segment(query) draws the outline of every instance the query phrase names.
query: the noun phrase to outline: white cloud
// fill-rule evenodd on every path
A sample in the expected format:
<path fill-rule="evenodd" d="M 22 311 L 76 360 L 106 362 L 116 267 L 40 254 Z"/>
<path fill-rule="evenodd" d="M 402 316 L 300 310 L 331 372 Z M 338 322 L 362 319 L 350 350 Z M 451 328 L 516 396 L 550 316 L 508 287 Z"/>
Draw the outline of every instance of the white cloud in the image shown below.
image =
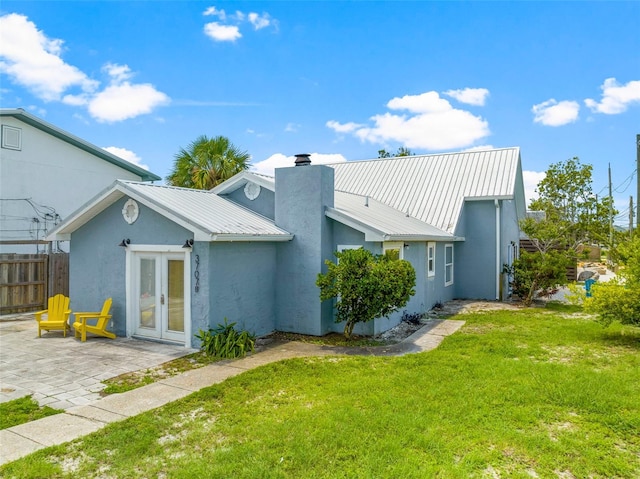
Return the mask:
<path fill-rule="evenodd" d="M 150 112 L 157 106 L 167 103 L 170 98 L 150 84 L 132 84 L 128 81 L 133 75 L 129 66 L 106 62 L 103 69 L 110 78 L 109 86 L 99 92 L 100 82 L 93 80 L 77 68 L 64 62 L 61 57 L 63 41 L 58 39 L 48 39 L 25 15 L 11 14 L 0 17 L 0 72 L 8 75 L 15 82 L 27 88 L 36 96 L 45 101 L 59 101 L 65 104 L 78 107 L 87 107 L 90 114 L 99 121 L 119 121 Z"/>
<path fill-rule="evenodd" d="M 406 95 L 401 98 L 395 97 L 387 103 L 387 107 L 394 110 L 407 110 L 416 113 L 440 113 L 452 110 L 450 103 L 446 100 L 441 98 L 438 93 L 434 91 L 430 91 L 417 95 Z"/>
<path fill-rule="evenodd" d="M 111 63 L 106 63 L 102 68 L 111 78 L 112 83 L 119 84 L 131 78 L 133 75 L 128 65 L 122 65 Z"/>
<path fill-rule="evenodd" d="M 271 20 L 269 14 L 265 13 L 261 16 L 253 11 L 248 14 L 248 20 L 253 26 L 255 30 L 259 30 L 267 27 L 271 24 Z"/>
<path fill-rule="evenodd" d="M 117 122 L 149 113 L 156 107 L 169 102 L 169 97 L 150 84 L 132 84 L 128 81 L 133 75 L 128 65 L 123 65 L 108 63 L 102 68 L 111 78 L 110 85 L 102 91 L 94 95 L 88 102 L 88 110 L 91 116 L 101 122 Z"/>
<path fill-rule="evenodd" d="M 234 42 L 243 36 L 240 30 L 240 26 L 245 22 L 250 23 L 255 31 L 261 30 L 270 26 L 277 30 L 278 22 L 267 13 L 259 14 L 255 12 L 245 13 L 239 10 L 230 15 L 226 15 L 225 11 L 212 6 L 206 9 L 202 14 L 206 16 L 216 16 L 219 21 L 211 22 L 204 25 L 204 33 L 215 41 L 222 42 Z"/>
<path fill-rule="evenodd" d="M 546 174 L 545 172 L 540 172 L 523 170 L 523 178 L 525 193 L 526 205 L 528 206 L 532 200 L 537 199 L 538 196 L 535 190 L 540 182 L 545 178 Z"/>
<path fill-rule="evenodd" d="M 578 119 L 578 115 L 580 107 L 578 103 L 574 101 L 561 101 L 559 102 L 554 99 L 549 99 L 549 100 L 533 106 L 532 111 L 534 114 L 534 122 L 549 126 L 560 126 L 574 122 Z"/>
<path fill-rule="evenodd" d="M 238 26 L 228 25 L 222 25 L 217 22 L 213 22 L 205 24 L 204 29 L 205 34 L 211 38 L 215 41 L 228 41 L 233 42 L 238 39 L 242 37 Z"/>
<path fill-rule="evenodd" d="M 480 145 L 461 150 L 466 152 L 481 151 L 490 150 L 496 148 L 492 145 L 488 144 L 484 145 Z"/>
<path fill-rule="evenodd" d="M 453 98 L 460 102 L 476 106 L 484 106 L 487 98 L 489 95 L 489 90 L 484 88 L 464 88 L 466 89 L 450 90 L 443 92 L 444 94 Z"/>
<path fill-rule="evenodd" d="M 93 97 L 88 104 L 88 111 L 92 117 L 101 122 L 114 122 L 121 121 L 141 115 L 149 113 L 156 107 L 165 104 L 169 103 L 169 97 L 156 89 L 152 84 L 130 84 L 128 81 L 121 84 L 115 84 L 108 87 Z"/>
<path fill-rule="evenodd" d="M 261 174 L 274 175 L 276 168 L 287 167 L 291 167 L 295 166 L 295 156 L 287 156 L 281 153 L 277 153 L 266 159 L 252 165 L 251 170 Z M 327 164 L 345 162 L 346 158 L 340 154 L 328 154 L 312 153 L 310 157 L 312 166 L 314 164 Z"/>
<path fill-rule="evenodd" d="M 141 158 L 135 153 L 127 149 L 113 146 L 108 147 L 104 147 L 103 149 L 122 159 L 142 168 L 149 171 L 149 167 L 141 162 Z"/>
<path fill-rule="evenodd" d="M 287 132 L 297 132 L 301 126 L 300 124 L 292 123 L 292 122 L 287 124 L 284 131 Z"/>
<path fill-rule="evenodd" d="M 364 127 L 366 125 L 359 124 L 352 122 L 350 122 L 343 124 L 333 120 L 326 121 L 326 126 L 332 129 L 338 133 L 350 133 L 355 131 L 360 128 Z"/>
<path fill-rule="evenodd" d="M 620 85 L 615 78 L 607 78 L 601 87 L 603 92 L 602 99 L 599 103 L 592 99 L 585 99 L 583 103 L 594 112 L 608 114 L 618 114 L 626 111 L 629 106 L 635 103 L 640 104 L 640 80 L 630 81 L 624 85 Z"/>
<path fill-rule="evenodd" d="M 215 6 L 211 6 L 206 9 L 203 13 L 204 16 L 216 16 L 222 20 L 223 22 L 226 18 L 226 14 L 225 11 L 221 9 L 217 9 Z"/>
<path fill-rule="evenodd" d="M 434 90 L 417 95 L 408 95 L 391 99 L 387 104 L 388 109 L 399 110 L 407 110 L 410 114 L 401 115 L 390 113 L 378 114 L 369 119 L 374 123 L 370 126 L 357 124 L 352 122 L 342 124 L 333 120 L 327 122 L 327 126 L 341 133 L 351 133 L 362 141 L 380 144 L 386 144 L 391 141 L 399 143 L 405 147 L 430 150 L 440 150 L 467 147 L 490 134 L 487 121 L 464 110 L 454 108 Z"/>
<path fill-rule="evenodd" d="M 0 17 L 0 72 L 6 74 L 16 83 L 28 89 L 35 95 L 45 101 L 59 101 L 64 92 L 71 88 L 79 88 L 85 92 L 93 92 L 99 84 L 77 68 L 64 62 L 61 57 L 63 41 L 59 39 L 49 39 L 26 16 L 13 13 Z"/>

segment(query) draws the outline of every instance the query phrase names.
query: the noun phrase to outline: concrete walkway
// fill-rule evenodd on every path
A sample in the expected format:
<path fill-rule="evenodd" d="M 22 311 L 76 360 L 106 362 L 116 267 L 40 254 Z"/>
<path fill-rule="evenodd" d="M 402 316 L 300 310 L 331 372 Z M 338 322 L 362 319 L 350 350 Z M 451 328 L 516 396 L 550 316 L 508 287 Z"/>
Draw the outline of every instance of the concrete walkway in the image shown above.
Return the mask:
<path fill-rule="evenodd" d="M 73 440 L 96 431 L 109 424 L 167 404 L 213 384 L 220 383 L 226 379 L 258 366 L 289 358 L 346 354 L 351 355 L 360 354 L 382 356 L 400 355 L 431 350 L 437 347 L 445 337 L 457 331 L 465 322 L 460 320 L 433 320 L 401 343 L 387 347 L 353 348 L 333 347 L 297 342 L 274 341 L 247 357 L 237 360 L 223 361 L 192 370 L 128 392 L 93 399 L 81 404 L 65 408 L 65 412 L 0 431 L 0 465 L 13 461 L 40 449 Z M 131 355 L 137 357 L 140 353 L 141 346 L 118 339 L 112 343 L 120 342 L 123 349 L 132 345 Z M 84 362 L 84 354 L 91 355 L 94 348 L 83 347 L 81 357 L 68 360 L 72 365 Z M 168 356 L 179 354 L 169 349 Z M 3 347 L 2 359 L 8 354 Z M 180 348 L 184 355 L 191 351 Z M 6 337 L 0 336 L 4 347 Z M 83 346 L 88 344 L 71 339 Z M 76 347 L 66 345 L 72 351 Z M 4 389 L 5 380 L 3 376 L 2 385 Z M 4 361 L 2 367 L 3 375 L 5 367 Z M 92 342 L 100 341 L 92 337 Z"/>

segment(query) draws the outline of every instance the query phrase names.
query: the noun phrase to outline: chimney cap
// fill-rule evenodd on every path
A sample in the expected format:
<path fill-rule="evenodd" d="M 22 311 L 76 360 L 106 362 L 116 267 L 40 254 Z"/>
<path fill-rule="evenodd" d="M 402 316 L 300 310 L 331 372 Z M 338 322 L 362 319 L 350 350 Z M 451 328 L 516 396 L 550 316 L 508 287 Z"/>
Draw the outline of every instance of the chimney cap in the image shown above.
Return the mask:
<path fill-rule="evenodd" d="M 295 166 L 306 166 L 311 164 L 310 155 L 311 154 L 304 153 L 302 154 L 296 154 L 295 157 Z"/>

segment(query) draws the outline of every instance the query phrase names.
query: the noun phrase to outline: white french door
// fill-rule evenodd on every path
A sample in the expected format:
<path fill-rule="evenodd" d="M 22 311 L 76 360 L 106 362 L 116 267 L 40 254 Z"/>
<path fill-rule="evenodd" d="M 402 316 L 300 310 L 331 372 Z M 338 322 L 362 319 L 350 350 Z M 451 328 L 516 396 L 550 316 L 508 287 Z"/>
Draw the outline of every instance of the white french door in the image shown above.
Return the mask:
<path fill-rule="evenodd" d="M 131 332 L 133 335 L 185 343 L 186 335 L 190 329 L 188 270 L 188 255 L 183 251 L 165 252 L 143 251 L 132 251 L 130 259 L 130 284 L 129 307 Z"/>

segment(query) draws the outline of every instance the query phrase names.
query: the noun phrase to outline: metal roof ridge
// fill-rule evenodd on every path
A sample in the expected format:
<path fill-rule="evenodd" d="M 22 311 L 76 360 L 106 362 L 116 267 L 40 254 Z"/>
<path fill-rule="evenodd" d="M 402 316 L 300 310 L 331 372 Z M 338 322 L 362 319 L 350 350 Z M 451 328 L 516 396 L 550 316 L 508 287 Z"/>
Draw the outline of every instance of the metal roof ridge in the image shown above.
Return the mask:
<path fill-rule="evenodd" d="M 398 156 L 386 158 L 378 158 L 354 160 L 348 160 L 343 162 L 327 163 L 326 166 L 330 166 L 332 167 L 347 164 L 363 163 L 409 159 L 444 156 L 452 155 L 471 154 L 485 152 L 511 150 L 515 150 L 519 152 L 520 148 L 519 146 L 511 146 L 513 147 L 490 148 L 475 150 L 466 150 L 460 151 L 424 154 L 405 156 Z"/>

